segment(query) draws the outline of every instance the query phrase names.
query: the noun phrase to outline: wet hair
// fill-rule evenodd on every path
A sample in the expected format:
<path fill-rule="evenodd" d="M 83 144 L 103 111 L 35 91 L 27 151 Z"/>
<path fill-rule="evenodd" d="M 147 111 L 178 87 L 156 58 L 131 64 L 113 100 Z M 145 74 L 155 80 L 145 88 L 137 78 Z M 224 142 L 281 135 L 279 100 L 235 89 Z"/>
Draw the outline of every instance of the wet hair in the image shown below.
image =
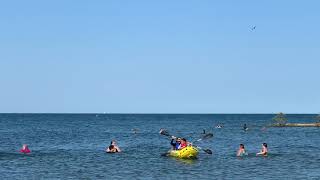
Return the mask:
<path fill-rule="evenodd" d="M 245 148 L 244 145 L 245 144 L 240 144 L 240 147 Z"/>
<path fill-rule="evenodd" d="M 267 148 L 267 143 L 263 143 L 262 145 Z"/>
<path fill-rule="evenodd" d="M 185 141 L 188 141 L 184 138 L 180 139 L 182 140 Z"/>
<path fill-rule="evenodd" d="M 114 149 L 114 145 L 111 145 L 108 147 L 109 149 L 110 150 Z"/>

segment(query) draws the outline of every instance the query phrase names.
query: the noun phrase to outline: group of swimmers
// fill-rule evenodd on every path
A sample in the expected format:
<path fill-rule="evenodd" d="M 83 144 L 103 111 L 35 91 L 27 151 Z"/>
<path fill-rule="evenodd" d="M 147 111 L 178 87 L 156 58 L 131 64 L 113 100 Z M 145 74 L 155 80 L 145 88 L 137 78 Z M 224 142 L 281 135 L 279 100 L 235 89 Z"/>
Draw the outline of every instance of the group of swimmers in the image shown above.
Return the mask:
<path fill-rule="evenodd" d="M 110 144 L 106 149 L 105 151 L 108 153 L 114 153 L 121 152 L 121 151 L 117 144 L 115 140 L 112 140 Z M 20 148 L 20 153 L 27 154 L 31 153 L 31 151 L 28 146 L 27 144 L 23 144 L 21 150 Z"/>
<path fill-rule="evenodd" d="M 170 143 L 172 146 L 174 151 L 175 150 L 179 150 L 191 145 L 193 145 L 184 138 L 179 138 L 172 136 L 172 138 Z M 121 152 L 121 151 L 117 144 L 115 140 L 112 140 L 110 144 L 106 149 L 105 151 L 108 153 L 114 153 Z M 240 144 L 237 152 L 237 156 L 239 157 L 248 155 L 247 150 L 246 152 L 244 144 Z M 263 142 L 261 151 L 255 155 L 267 156 L 268 152 L 268 150 L 267 143 L 264 143 Z M 27 144 L 23 144 L 22 149 L 21 147 L 20 152 L 24 154 L 28 154 L 31 153 L 31 152 Z"/>
<path fill-rule="evenodd" d="M 239 147 L 238 151 L 237 152 L 237 156 L 239 157 L 248 155 L 247 150 L 246 152 L 244 144 L 240 144 Z M 268 152 L 267 143 L 263 143 L 262 146 L 262 148 L 259 153 L 256 153 L 257 156 L 267 156 Z"/>
<path fill-rule="evenodd" d="M 171 144 L 173 150 L 179 150 L 184 148 L 188 146 L 192 146 L 192 143 L 188 142 L 185 138 L 178 138 L 180 137 L 171 136 L 171 140 L 170 144 Z M 106 149 L 105 151 L 108 153 L 116 153 L 121 152 L 121 150 L 117 144 L 118 143 L 114 140 L 113 139 L 110 143 L 110 144 Z M 239 157 L 248 155 L 247 150 L 246 152 L 244 144 L 240 144 L 237 152 L 237 156 Z M 261 155 L 262 156 L 267 156 L 268 152 L 267 142 L 262 144 L 262 150 L 261 148 L 260 152 L 256 153 L 257 156 Z M 28 154 L 31 153 L 31 152 L 27 144 L 23 144 L 22 149 L 21 147 L 20 152 L 24 154 Z M 206 131 L 202 132 L 205 133 L 205 132 Z M 246 123 L 245 126 L 246 128 Z"/>

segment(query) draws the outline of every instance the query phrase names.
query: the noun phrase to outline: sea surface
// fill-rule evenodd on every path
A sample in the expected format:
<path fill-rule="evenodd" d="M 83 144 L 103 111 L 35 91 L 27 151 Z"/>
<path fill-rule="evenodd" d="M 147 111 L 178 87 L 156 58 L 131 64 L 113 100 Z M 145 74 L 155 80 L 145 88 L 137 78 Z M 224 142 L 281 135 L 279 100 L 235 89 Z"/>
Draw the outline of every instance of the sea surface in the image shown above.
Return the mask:
<path fill-rule="evenodd" d="M 269 128 L 265 126 L 271 123 L 273 114 L 0 114 L 0 179 L 320 179 L 320 128 L 298 128 L 294 127 L 282 128 Z M 181 160 L 173 158 L 159 156 L 170 149 L 170 140 L 165 136 L 159 134 L 160 128 L 164 128 L 172 135 L 184 137 L 193 142 L 202 137 L 203 129 L 214 134 L 213 138 L 194 143 L 203 148 L 212 150 L 213 154 L 209 155 L 202 151 L 197 160 Z M 313 122 L 315 115 L 297 114 L 286 115 L 290 122 Z M 105 149 L 112 139 L 116 139 L 123 152 L 116 154 L 105 154 Z M 263 142 L 269 143 L 269 157 L 256 157 L 255 153 L 259 151 Z M 240 158 L 236 158 L 236 152 L 240 143 L 244 143 L 250 156 Z M 22 144 L 28 144 L 32 153 L 28 155 L 19 154 L 19 150 Z M 246 133 L 241 127 L 246 123 L 249 129 Z M 214 128 L 219 124 L 223 125 L 221 129 Z M 135 129 L 136 133 L 131 129 Z"/>

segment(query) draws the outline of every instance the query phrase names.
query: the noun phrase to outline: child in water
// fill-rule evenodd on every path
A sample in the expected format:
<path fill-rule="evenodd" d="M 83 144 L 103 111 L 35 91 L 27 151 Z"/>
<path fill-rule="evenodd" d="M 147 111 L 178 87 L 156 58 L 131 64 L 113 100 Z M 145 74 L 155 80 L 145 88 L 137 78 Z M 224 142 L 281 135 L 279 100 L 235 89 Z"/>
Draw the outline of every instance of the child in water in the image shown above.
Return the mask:
<path fill-rule="evenodd" d="M 22 149 L 21 147 L 20 152 L 26 154 L 31 153 L 31 151 L 29 149 L 27 144 L 23 144 Z"/>
<path fill-rule="evenodd" d="M 247 153 L 243 144 L 241 144 L 240 143 L 239 148 L 237 152 L 237 155 L 238 157 L 246 155 L 248 155 L 248 153 Z"/>
<path fill-rule="evenodd" d="M 257 155 L 267 156 L 268 152 L 267 143 L 263 143 L 262 146 L 262 148 L 260 152 L 255 155 L 259 156 Z"/>

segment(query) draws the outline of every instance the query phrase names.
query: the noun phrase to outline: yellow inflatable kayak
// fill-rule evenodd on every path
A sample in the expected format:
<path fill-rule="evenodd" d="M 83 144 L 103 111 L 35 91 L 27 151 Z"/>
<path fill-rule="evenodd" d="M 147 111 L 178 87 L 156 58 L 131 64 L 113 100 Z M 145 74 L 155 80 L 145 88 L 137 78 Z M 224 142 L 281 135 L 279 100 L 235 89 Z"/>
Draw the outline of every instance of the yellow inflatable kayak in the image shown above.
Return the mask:
<path fill-rule="evenodd" d="M 197 158 L 197 156 L 199 152 L 197 148 L 192 146 L 187 146 L 189 147 L 186 147 L 180 150 L 170 150 L 169 152 L 169 156 L 170 156 L 183 159 L 192 159 Z"/>

